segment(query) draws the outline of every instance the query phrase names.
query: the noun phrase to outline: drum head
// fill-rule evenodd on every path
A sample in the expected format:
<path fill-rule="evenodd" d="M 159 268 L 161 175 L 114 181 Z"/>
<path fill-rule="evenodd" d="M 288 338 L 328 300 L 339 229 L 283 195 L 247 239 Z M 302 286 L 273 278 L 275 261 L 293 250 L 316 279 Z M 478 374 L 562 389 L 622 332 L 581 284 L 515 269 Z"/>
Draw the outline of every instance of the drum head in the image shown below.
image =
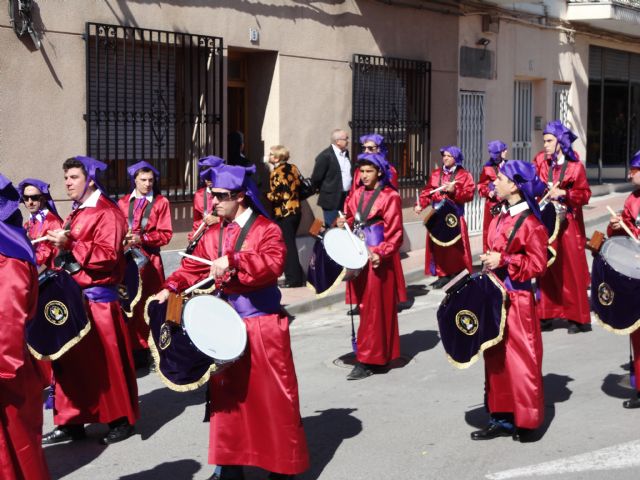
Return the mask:
<path fill-rule="evenodd" d="M 607 264 L 617 272 L 628 277 L 635 279 L 640 279 L 640 246 L 630 238 L 625 236 L 614 236 L 607 240 L 602 247 L 600 254 Z"/>
<path fill-rule="evenodd" d="M 330 258 L 343 267 L 349 269 L 355 270 L 363 268 L 366 264 L 368 260 L 368 253 L 365 242 L 357 236 L 342 228 L 332 228 L 325 233 L 323 240 L 325 249 Z"/>
<path fill-rule="evenodd" d="M 243 321 L 230 304 L 216 297 L 209 295 L 202 295 L 191 298 L 185 305 L 183 311 L 183 323 L 189 337 L 195 346 L 202 352 L 214 359 L 225 362 L 234 360 L 241 356 L 245 349 L 247 340 L 246 327 Z"/>

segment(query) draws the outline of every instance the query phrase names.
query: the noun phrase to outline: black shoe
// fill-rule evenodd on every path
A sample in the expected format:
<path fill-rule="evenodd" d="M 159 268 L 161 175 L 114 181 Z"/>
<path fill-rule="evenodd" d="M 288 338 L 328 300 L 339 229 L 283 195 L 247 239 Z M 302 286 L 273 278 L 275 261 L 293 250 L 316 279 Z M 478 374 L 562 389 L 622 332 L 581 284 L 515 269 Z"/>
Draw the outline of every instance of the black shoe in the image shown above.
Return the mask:
<path fill-rule="evenodd" d="M 355 307 L 347 311 L 347 315 L 360 315 L 360 312 L 359 305 L 356 305 Z"/>
<path fill-rule="evenodd" d="M 245 480 L 244 474 L 242 466 L 234 465 L 228 465 L 226 466 L 221 466 L 221 468 L 219 476 L 219 480 Z"/>
<path fill-rule="evenodd" d="M 276 472 L 272 472 L 268 474 L 267 480 L 292 480 L 294 479 L 294 475 L 275 473 Z"/>
<path fill-rule="evenodd" d="M 432 289 L 439 289 L 443 287 L 450 281 L 452 277 L 448 276 L 442 276 L 444 277 L 440 277 L 434 282 L 428 286 Z"/>
<path fill-rule="evenodd" d="M 279 284 L 280 289 L 281 288 L 299 288 L 303 286 L 303 283 L 301 282 L 293 282 L 285 281 Z"/>
<path fill-rule="evenodd" d="M 110 426 L 108 434 L 99 440 L 100 444 L 104 445 L 108 445 L 122 441 L 128 438 L 134 434 L 135 430 L 134 426 L 130 425 L 127 420 L 127 423 L 122 423 L 116 426 Z"/>
<path fill-rule="evenodd" d="M 569 325 L 567 331 L 568 334 L 574 334 L 582 332 L 588 332 L 592 330 L 591 325 L 589 324 L 580 324 L 576 322 L 572 321 L 569 321 Z"/>
<path fill-rule="evenodd" d="M 515 428 L 512 435 L 512 439 L 515 441 L 524 442 L 528 442 L 533 441 L 535 436 L 534 434 L 535 430 L 523 428 Z"/>
<path fill-rule="evenodd" d="M 347 376 L 347 380 L 358 380 L 366 378 L 374 373 L 372 369 L 366 365 L 359 363 L 357 363 L 352 370 Z"/>
<path fill-rule="evenodd" d="M 630 399 L 623 402 L 623 408 L 627 409 L 631 409 L 640 408 L 640 398 L 636 397 Z"/>
<path fill-rule="evenodd" d="M 77 441 L 86 438 L 86 434 L 83 425 L 68 425 L 64 426 L 59 426 L 42 437 L 42 445 L 48 445 L 70 441 Z"/>
<path fill-rule="evenodd" d="M 488 440 L 493 439 L 499 437 L 506 437 L 513 436 L 516 430 L 514 429 L 509 429 L 505 428 L 498 423 L 493 422 L 483 429 L 471 432 L 470 436 L 472 440 Z"/>
<path fill-rule="evenodd" d="M 552 319 L 547 319 L 545 320 L 541 320 L 540 324 L 541 326 L 541 331 L 552 331 L 553 329 L 553 323 Z"/>
<path fill-rule="evenodd" d="M 134 367 L 136 370 L 141 369 L 150 370 L 150 368 L 153 364 L 153 360 L 149 349 L 142 349 L 133 351 Z"/>

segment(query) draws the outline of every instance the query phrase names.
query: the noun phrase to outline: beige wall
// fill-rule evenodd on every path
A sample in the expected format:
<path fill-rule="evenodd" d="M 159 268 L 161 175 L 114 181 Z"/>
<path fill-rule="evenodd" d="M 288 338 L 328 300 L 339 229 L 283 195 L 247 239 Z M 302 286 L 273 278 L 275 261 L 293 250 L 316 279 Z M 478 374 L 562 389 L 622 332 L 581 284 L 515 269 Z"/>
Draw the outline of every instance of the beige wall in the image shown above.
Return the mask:
<path fill-rule="evenodd" d="M 252 120 L 252 128 L 259 128 L 261 138 L 251 146 L 284 143 L 291 148 L 293 160 L 309 175 L 316 154 L 328 145 L 329 132 L 336 127 L 347 127 L 351 114 L 351 70 L 349 64 L 354 52 L 432 61 L 432 152 L 455 139 L 456 120 L 458 18 L 425 10 L 390 6 L 371 0 L 356 0 L 307 4 L 276 0 L 267 2 L 178 0 L 151 2 L 140 0 L 48 0 L 39 2 L 35 18 L 37 29 L 43 33 L 42 50 L 33 51 L 29 39 L 19 40 L 11 29 L 6 14 L 0 16 L 0 171 L 17 181 L 26 176 L 35 176 L 50 181 L 55 198 L 61 203 L 65 198 L 60 167 L 64 158 L 85 152 L 85 46 L 82 37 L 87 21 L 210 35 L 223 37 L 226 48 L 243 48 L 274 52 L 265 84 L 253 84 L 252 89 L 270 92 L 266 104 L 260 107 L 260 119 Z M 259 43 L 251 44 L 248 33 L 250 27 L 259 30 Z M 7 12 L 7 0 L 0 0 L 0 12 Z M 68 211 L 68 205 L 61 204 L 61 211 Z M 262 153 L 251 151 L 254 158 Z"/>

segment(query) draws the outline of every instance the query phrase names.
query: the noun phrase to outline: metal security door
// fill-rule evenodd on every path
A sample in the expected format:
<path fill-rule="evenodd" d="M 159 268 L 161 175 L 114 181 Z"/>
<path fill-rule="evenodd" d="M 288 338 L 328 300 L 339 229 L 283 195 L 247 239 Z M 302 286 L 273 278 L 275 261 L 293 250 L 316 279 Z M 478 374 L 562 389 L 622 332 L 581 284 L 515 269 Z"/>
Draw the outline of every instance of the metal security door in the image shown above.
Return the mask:
<path fill-rule="evenodd" d="M 561 84 L 557 83 L 553 85 L 554 111 L 553 120 L 559 120 L 567 126 L 569 118 L 569 96 L 570 84 Z"/>
<path fill-rule="evenodd" d="M 482 167 L 485 154 L 484 141 L 484 110 L 485 96 L 484 92 L 461 91 L 459 99 L 458 132 L 458 143 L 464 155 L 464 167 L 472 174 L 474 181 L 478 180 Z M 482 231 L 484 201 L 476 194 L 472 202 L 465 204 L 465 216 L 470 234 Z"/>
<path fill-rule="evenodd" d="M 514 88 L 514 117 L 513 121 L 514 129 L 512 147 L 512 153 L 509 158 L 529 161 L 532 159 L 531 154 L 532 113 L 532 96 L 533 86 L 531 81 L 515 81 Z"/>

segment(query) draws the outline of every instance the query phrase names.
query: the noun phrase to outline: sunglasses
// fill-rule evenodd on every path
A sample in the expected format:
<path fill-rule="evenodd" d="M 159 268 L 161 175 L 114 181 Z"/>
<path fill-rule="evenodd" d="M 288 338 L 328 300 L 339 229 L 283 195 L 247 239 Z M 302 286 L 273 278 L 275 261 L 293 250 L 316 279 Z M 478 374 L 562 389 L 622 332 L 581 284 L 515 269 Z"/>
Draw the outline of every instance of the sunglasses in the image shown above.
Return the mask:
<path fill-rule="evenodd" d="M 209 194 L 220 202 L 230 200 L 236 197 L 238 193 L 232 192 L 219 192 L 209 191 Z"/>
<path fill-rule="evenodd" d="M 23 201 L 26 202 L 30 200 L 34 202 L 37 202 L 41 200 L 42 196 L 43 195 L 23 195 L 22 198 Z"/>
<path fill-rule="evenodd" d="M 366 151 L 370 151 L 374 152 L 378 151 L 378 146 L 374 146 L 376 145 L 372 146 L 363 146 L 363 150 Z"/>

